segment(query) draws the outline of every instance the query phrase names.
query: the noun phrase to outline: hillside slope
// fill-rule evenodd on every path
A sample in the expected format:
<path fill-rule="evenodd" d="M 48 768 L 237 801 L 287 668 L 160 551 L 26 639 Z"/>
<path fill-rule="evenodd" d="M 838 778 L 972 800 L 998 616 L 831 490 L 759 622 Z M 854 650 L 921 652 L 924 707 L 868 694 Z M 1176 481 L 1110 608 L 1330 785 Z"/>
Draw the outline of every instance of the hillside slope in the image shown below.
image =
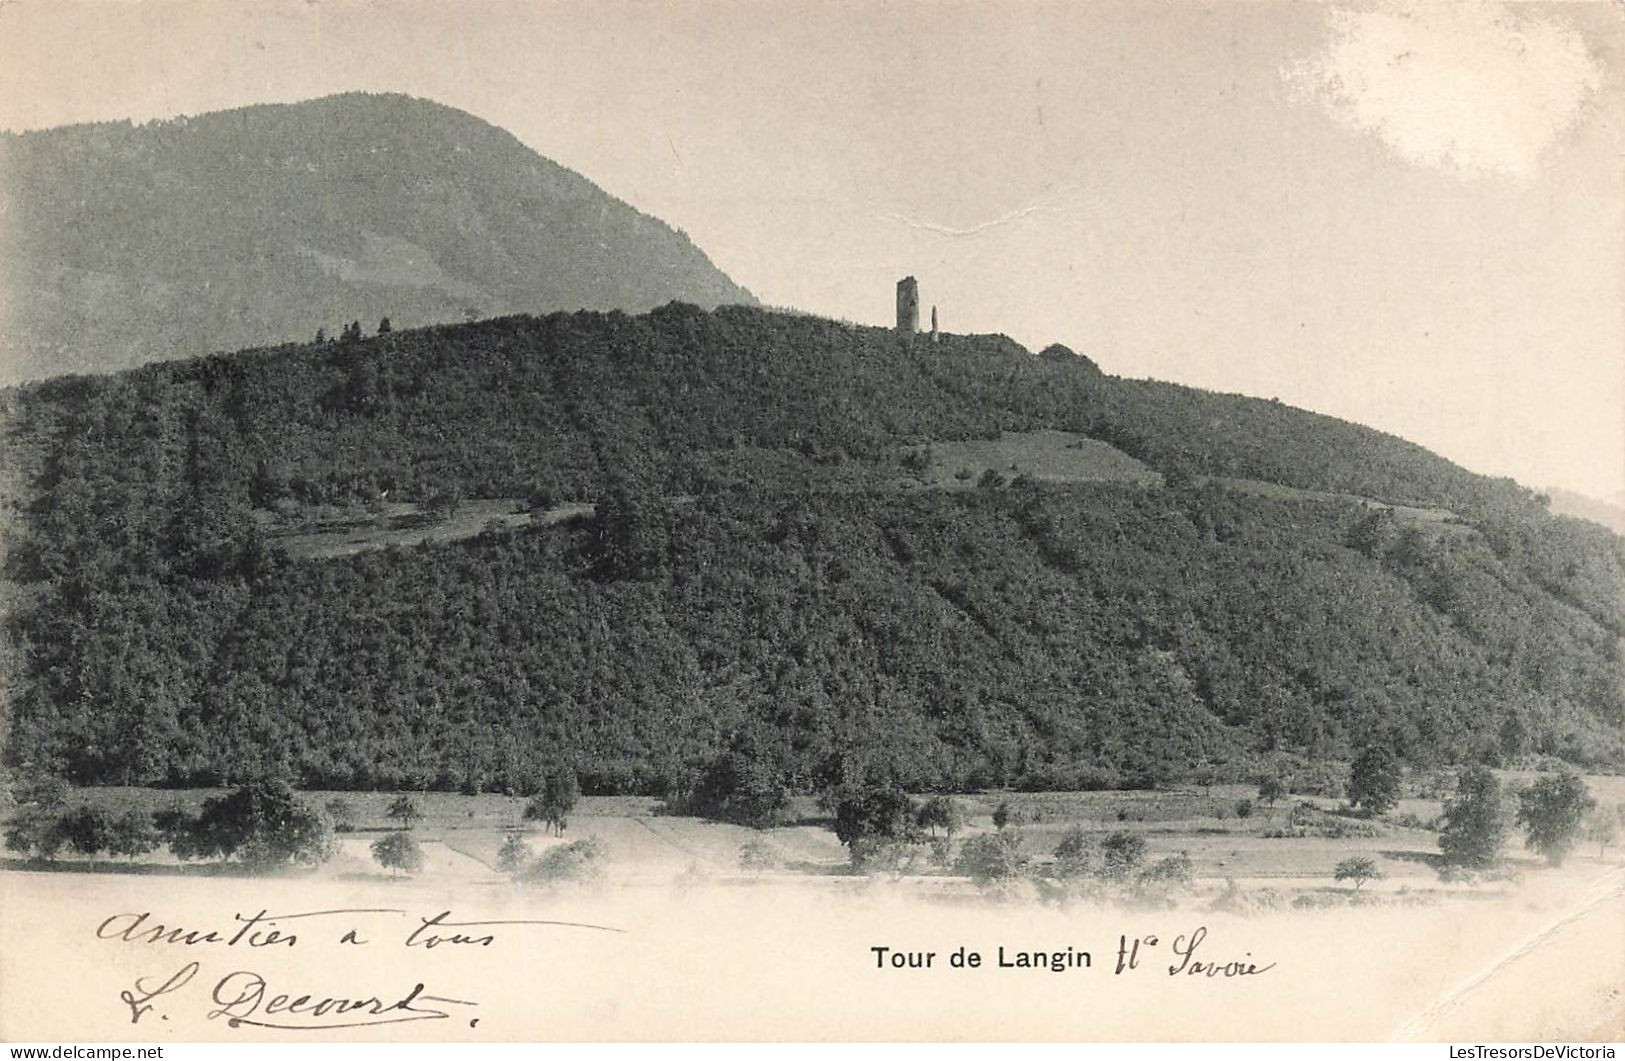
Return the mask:
<path fill-rule="evenodd" d="M 108 122 L 0 137 L 0 259 L 5 262 L 5 303 L 0 306 L 0 383 L 71 372 L 94 372 L 270 342 L 305 339 L 358 318 L 369 331 L 385 316 L 397 327 L 513 312 L 584 308 L 641 311 L 677 298 L 705 305 L 754 302 L 680 233 L 604 193 L 586 179 L 541 157 L 498 128 L 449 107 L 401 96 L 350 94 L 289 105 L 265 105 L 142 125 Z"/>
<path fill-rule="evenodd" d="M 646 315 L 580 313 L 506 319 L 155 365 L 110 377 L 56 379 L 5 392 L 6 458 L 23 483 L 9 566 L 18 667 L 11 684 L 9 758 L 91 780 L 200 783 L 276 770 L 324 786 L 526 788 L 551 760 L 571 759 L 594 791 L 679 790 L 729 752 L 746 755 L 798 790 L 858 769 L 919 785 L 1060 787 L 1151 783 L 1209 768 L 1246 774 L 1266 759 L 1322 760 L 1383 739 L 1418 763 L 1550 754 L 1601 767 L 1621 764 L 1625 543 L 1595 525 L 1551 516 L 1529 490 L 1474 475 L 1395 437 L 1274 403 L 1105 376 L 1083 361 L 1037 358 L 1002 337 L 945 336 L 939 344 L 808 317 L 671 304 Z M 461 504 L 489 512 L 497 497 L 571 519 L 501 519 L 476 537 L 299 559 L 278 545 L 324 528 L 452 519 Z M 1002 433 L 1017 454 L 1082 436 L 1094 457 L 1050 462 L 1051 478 L 1001 473 L 986 462 Z M 941 462 L 983 460 L 974 484 L 940 476 Z"/>

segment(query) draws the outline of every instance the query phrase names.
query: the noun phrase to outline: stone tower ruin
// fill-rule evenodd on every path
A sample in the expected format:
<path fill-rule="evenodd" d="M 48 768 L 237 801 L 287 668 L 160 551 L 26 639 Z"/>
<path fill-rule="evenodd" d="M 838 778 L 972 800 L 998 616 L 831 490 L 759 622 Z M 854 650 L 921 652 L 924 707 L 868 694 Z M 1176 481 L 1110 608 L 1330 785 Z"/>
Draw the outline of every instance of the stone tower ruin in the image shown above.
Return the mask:
<path fill-rule="evenodd" d="M 916 279 L 911 275 L 898 282 L 896 292 L 896 330 L 901 334 L 913 335 L 919 333 L 920 323 L 920 316 L 918 286 Z"/>

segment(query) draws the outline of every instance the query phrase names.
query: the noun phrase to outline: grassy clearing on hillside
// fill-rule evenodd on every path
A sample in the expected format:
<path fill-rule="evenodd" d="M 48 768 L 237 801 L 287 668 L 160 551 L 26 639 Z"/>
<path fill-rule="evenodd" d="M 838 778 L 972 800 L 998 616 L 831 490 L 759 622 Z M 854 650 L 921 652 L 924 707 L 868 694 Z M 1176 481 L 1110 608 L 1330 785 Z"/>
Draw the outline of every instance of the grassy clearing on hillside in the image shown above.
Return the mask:
<path fill-rule="evenodd" d="M 521 498 L 492 498 L 464 501 L 448 516 L 431 515 L 420 504 L 386 503 L 376 515 L 334 515 L 327 518 L 312 518 L 291 526 L 272 528 L 268 538 L 297 559 L 331 559 L 349 556 L 368 550 L 390 547 L 407 548 L 427 543 L 440 544 L 471 538 L 489 529 L 512 530 L 556 524 L 572 518 L 592 516 L 595 506 L 584 503 L 563 503 L 539 512 L 532 512 Z"/>
<path fill-rule="evenodd" d="M 1160 486 L 1163 477 L 1147 465 L 1107 443 L 1067 431 L 1045 430 L 1026 432 L 1009 432 L 994 440 L 940 441 L 907 450 L 905 463 L 914 469 L 919 479 L 931 486 L 969 487 L 990 470 L 1006 479 L 1021 475 L 1047 482 L 1133 482 Z"/>

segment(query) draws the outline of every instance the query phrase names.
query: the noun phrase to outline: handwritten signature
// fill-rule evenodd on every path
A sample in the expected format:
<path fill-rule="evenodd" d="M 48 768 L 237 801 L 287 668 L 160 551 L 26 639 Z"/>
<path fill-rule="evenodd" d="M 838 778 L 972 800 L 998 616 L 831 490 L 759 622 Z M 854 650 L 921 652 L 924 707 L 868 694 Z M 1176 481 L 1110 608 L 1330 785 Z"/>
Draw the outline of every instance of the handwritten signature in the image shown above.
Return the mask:
<path fill-rule="evenodd" d="M 205 1014 L 209 1020 L 225 1019 L 228 1026 L 295 1031 L 343 1029 L 449 1018 L 450 1012 L 435 1006 L 478 1006 L 475 1002 L 424 993 L 427 986 L 419 982 L 391 1002 L 373 993 L 355 997 L 323 996 L 312 993 L 272 992 L 264 975 L 246 969 L 230 972 L 216 983 L 210 995 L 216 1007 Z M 153 999 L 179 991 L 197 975 L 201 964 L 193 960 L 155 987 L 148 979 L 138 978 L 132 990 L 121 991 L 120 997 L 130 1009 L 132 1024 L 153 1009 Z"/>
<path fill-rule="evenodd" d="M 103 920 L 95 930 L 98 940 L 143 946 L 211 947 L 249 949 L 299 947 L 302 941 L 334 941 L 341 946 L 397 945 L 409 949 L 432 950 L 438 947 L 490 947 L 498 941 L 498 928 L 528 926 L 622 933 L 622 929 L 582 922 L 541 919 L 456 921 L 449 909 L 419 918 L 410 931 L 383 932 L 366 926 L 362 918 L 377 915 L 405 917 L 404 910 L 381 908 L 352 908 L 271 914 L 266 908 L 252 914 L 236 913 L 233 928 L 181 926 L 160 921 L 149 911 L 118 913 Z M 345 995 L 272 988 L 264 974 L 239 968 L 218 979 L 209 994 L 214 1006 L 205 1013 L 208 1020 L 224 1020 L 228 1026 L 297 1031 L 340 1029 L 450 1018 L 455 1007 L 477 1007 L 477 1002 L 428 993 L 422 981 L 399 993 L 360 991 Z M 156 1010 L 154 999 L 177 995 L 203 971 L 200 961 L 187 962 L 168 977 L 140 977 L 119 995 L 135 1024 Z M 291 928 L 288 923 L 345 916 L 343 933 Z"/>

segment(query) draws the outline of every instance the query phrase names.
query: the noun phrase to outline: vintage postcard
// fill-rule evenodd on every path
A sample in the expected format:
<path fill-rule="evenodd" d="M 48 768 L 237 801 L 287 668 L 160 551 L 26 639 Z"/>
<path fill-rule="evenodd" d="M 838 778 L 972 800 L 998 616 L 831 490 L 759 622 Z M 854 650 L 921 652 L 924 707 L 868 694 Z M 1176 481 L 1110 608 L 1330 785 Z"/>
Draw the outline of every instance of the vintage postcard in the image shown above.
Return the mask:
<path fill-rule="evenodd" d="M 0 4 L 0 720 L 0 1037 L 11 1043 L 724 1041 L 1481 1042 L 1600 1043 L 1625 1035 L 1625 15 L 1618 2 L 576 2 L 572 0 L 12 0 Z"/>

